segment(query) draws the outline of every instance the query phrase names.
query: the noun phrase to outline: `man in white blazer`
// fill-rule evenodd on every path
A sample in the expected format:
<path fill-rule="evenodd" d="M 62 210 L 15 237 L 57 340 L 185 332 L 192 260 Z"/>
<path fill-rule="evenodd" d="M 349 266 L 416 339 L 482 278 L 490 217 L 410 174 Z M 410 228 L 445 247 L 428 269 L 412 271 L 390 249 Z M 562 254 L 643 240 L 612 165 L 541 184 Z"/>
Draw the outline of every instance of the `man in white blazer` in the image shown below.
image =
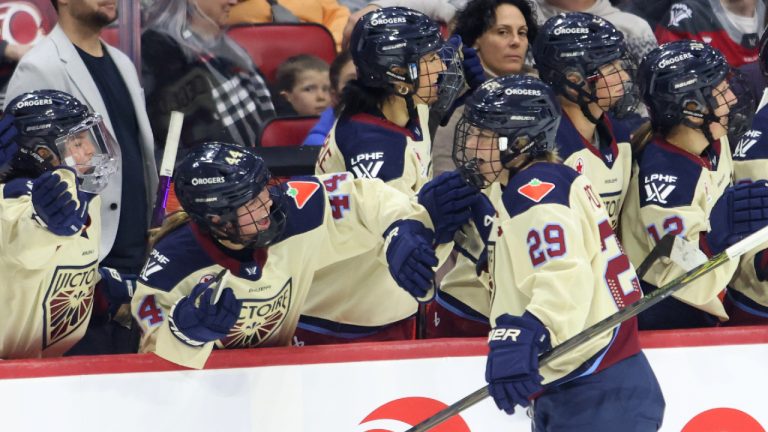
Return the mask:
<path fill-rule="evenodd" d="M 109 132 L 119 145 L 120 151 L 118 169 L 101 195 L 102 235 L 99 258 L 102 266 L 114 268 L 123 274 L 138 274 L 143 264 L 150 218 L 158 179 L 154 157 L 153 137 L 146 111 L 144 96 L 135 66 L 125 54 L 101 41 L 99 37 L 102 29 L 117 18 L 117 0 L 51 0 L 59 15 L 58 23 L 48 36 L 26 54 L 19 63 L 9 83 L 6 101 L 20 94 L 37 89 L 57 89 L 73 95 L 89 106 L 91 110 L 102 115 Z M 109 290 L 103 290 L 112 304 L 124 302 L 129 299 L 111 298 Z"/>

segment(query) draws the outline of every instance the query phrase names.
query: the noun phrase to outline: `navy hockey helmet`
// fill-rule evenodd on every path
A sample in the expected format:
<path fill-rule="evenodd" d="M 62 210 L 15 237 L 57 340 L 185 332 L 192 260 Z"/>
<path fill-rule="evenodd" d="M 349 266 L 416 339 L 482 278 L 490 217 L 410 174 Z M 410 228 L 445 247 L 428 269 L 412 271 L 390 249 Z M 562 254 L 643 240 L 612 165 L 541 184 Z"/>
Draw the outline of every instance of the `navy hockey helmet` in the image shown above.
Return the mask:
<path fill-rule="evenodd" d="M 722 54 L 710 45 L 695 41 L 681 40 L 667 43 L 653 50 L 647 54 L 640 66 L 638 75 L 642 98 L 648 109 L 654 128 L 663 134 L 680 124 L 703 131 L 710 139 L 709 123 L 721 123 L 733 138 L 748 130 L 755 112 L 754 98 L 742 76 L 731 68 Z M 724 103 L 730 106 L 728 116 L 720 117 L 715 113 Z M 694 122 L 691 118 L 703 119 L 703 122 Z"/>
<path fill-rule="evenodd" d="M 37 90 L 19 95 L 8 103 L 6 112 L 15 117 L 15 125 L 19 133 L 17 140 L 19 149 L 12 164 L 23 170 L 39 174 L 61 165 L 71 166 L 81 180 L 80 189 L 86 192 L 97 193 L 106 186 L 109 178 L 117 169 L 116 155 L 117 145 L 107 130 L 99 114 L 90 112 L 87 106 L 70 94 L 55 90 Z"/>
<path fill-rule="evenodd" d="M 182 207 L 198 225 L 215 237 L 248 247 L 265 247 L 278 241 L 285 227 L 286 217 L 283 205 L 284 193 L 279 186 L 271 182 L 271 175 L 264 161 L 249 148 L 221 142 L 207 142 L 189 152 L 176 167 L 174 185 L 176 194 Z M 261 193 L 268 190 L 268 198 Z"/>
<path fill-rule="evenodd" d="M 521 155 L 527 155 L 529 159 L 541 157 L 555 150 L 556 143 L 555 139 L 561 118 L 561 110 L 554 93 L 550 87 L 539 79 L 524 75 L 508 75 L 495 78 L 484 83 L 467 99 L 462 117 L 457 124 L 454 141 L 453 156 L 454 163 L 463 171 L 469 182 L 479 187 L 486 187 L 498 178 L 503 169 L 512 169 L 507 165 Z"/>
<path fill-rule="evenodd" d="M 423 13 L 403 7 L 386 7 L 366 14 L 355 24 L 350 40 L 350 52 L 357 71 L 357 81 L 366 86 L 376 88 L 392 88 L 394 93 L 394 83 L 408 84 L 412 89 L 402 96 L 418 93 L 420 70 L 420 63 L 425 55 L 437 52 L 444 66 L 436 70 L 429 70 L 428 74 L 438 73 L 438 88 L 435 103 L 438 109 L 450 106 L 459 90 L 463 87 L 463 75 L 459 58 L 453 47 L 443 41 L 439 25 Z"/>
<path fill-rule="evenodd" d="M 573 12 L 555 15 L 546 21 L 539 30 L 532 48 L 532 52 L 539 75 L 543 81 L 551 85 L 558 94 L 581 106 L 582 110 L 589 119 L 596 121 L 586 108 L 589 103 L 597 103 L 603 111 L 610 111 L 616 116 L 620 117 L 634 111 L 639 101 L 639 93 L 633 79 L 637 68 L 636 63 L 627 50 L 624 35 L 614 25 L 602 18 L 588 13 Z M 610 91 L 610 97 L 598 98 L 597 90 L 602 87 Z"/>

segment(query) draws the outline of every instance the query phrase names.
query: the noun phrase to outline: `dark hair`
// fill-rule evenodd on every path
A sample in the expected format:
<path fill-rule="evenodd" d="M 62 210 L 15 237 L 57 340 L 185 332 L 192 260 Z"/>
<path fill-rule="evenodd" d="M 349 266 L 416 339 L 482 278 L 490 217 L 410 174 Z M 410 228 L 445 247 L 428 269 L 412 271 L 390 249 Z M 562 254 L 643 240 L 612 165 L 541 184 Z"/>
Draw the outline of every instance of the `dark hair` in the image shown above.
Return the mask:
<path fill-rule="evenodd" d="M 339 78 L 342 70 L 346 64 L 352 61 L 352 57 L 349 50 L 345 50 L 338 54 L 333 61 L 330 66 L 329 72 L 330 76 L 330 82 L 332 90 L 335 92 L 338 86 L 339 82 Z"/>
<path fill-rule="evenodd" d="M 517 7 L 523 15 L 528 31 L 528 40 L 532 42 L 536 37 L 538 28 L 531 4 L 529 0 L 472 0 L 468 2 L 463 10 L 459 11 L 456 17 L 456 25 L 454 33 L 461 36 L 463 43 L 468 46 L 473 46 L 478 38 L 493 27 L 496 23 L 496 9 L 503 4 L 508 4 Z"/>
<path fill-rule="evenodd" d="M 362 85 L 358 79 L 354 79 L 349 81 L 343 90 L 338 107 L 338 113 L 343 116 L 349 116 L 360 113 L 365 113 L 379 115 L 383 102 L 389 97 L 395 94 L 393 87 L 370 87 Z"/>
<path fill-rule="evenodd" d="M 289 57 L 277 68 L 276 75 L 276 79 L 278 91 L 291 91 L 296 84 L 297 78 L 300 73 L 307 70 L 322 71 L 327 71 L 329 67 L 325 61 L 316 56 L 305 54 Z"/>
<path fill-rule="evenodd" d="M 58 12 L 58 5 L 57 0 L 51 0 L 51 2 L 55 10 Z"/>

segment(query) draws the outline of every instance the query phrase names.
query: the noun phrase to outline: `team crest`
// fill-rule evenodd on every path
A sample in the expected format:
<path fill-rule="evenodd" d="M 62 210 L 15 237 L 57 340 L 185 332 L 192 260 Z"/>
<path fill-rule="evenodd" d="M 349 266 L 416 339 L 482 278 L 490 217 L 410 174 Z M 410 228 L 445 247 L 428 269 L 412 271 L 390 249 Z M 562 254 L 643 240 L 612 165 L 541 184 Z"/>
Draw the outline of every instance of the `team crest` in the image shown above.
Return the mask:
<path fill-rule="evenodd" d="M 286 192 L 288 196 L 294 199 L 298 209 L 302 209 L 303 207 L 320 187 L 318 183 L 307 181 L 288 181 L 287 184 L 288 187 Z"/>
<path fill-rule="evenodd" d="M 253 299 L 244 300 L 239 319 L 226 338 L 220 340 L 217 344 L 224 348 L 240 348 L 255 347 L 261 345 L 277 332 L 288 314 L 291 303 L 292 289 L 292 279 L 289 279 L 276 295 L 270 298 L 261 300 Z"/>
<path fill-rule="evenodd" d="M 576 164 L 575 168 L 576 170 L 579 174 L 583 174 L 584 172 L 584 162 L 583 158 L 579 157 L 578 158 L 576 161 Z"/>
<path fill-rule="evenodd" d="M 46 291 L 43 303 L 44 314 L 43 337 L 43 350 L 64 339 L 89 320 L 93 304 L 94 287 L 96 279 L 96 261 L 83 266 L 61 266 L 56 269 L 51 279 L 51 283 Z"/>
<path fill-rule="evenodd" d="M 527 184 L 517 189 L 518 193 L 538 203 L 553 190 L 555 189 L 555 184 L 548 182 L 543 182 L 536 178 L 534 178 Z"/>

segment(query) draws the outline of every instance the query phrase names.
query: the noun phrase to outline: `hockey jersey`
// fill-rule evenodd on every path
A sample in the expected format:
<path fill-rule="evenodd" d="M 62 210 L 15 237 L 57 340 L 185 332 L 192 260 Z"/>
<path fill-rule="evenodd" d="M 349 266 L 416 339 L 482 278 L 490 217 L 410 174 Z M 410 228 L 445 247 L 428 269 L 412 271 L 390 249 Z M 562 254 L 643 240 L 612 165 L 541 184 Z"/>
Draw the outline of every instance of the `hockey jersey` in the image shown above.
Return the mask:
<path fill-rule="evenodd" d="M 658 137 L 647 144 L 635 164 L 621 224 L 623 246 L 633 265 L 639 266 L 663 236 L 669 233 L 681 236 L 693 244 L 700 244 L 703 251 L 709 253 L 705 238 L 710 229 L 709 215 L 716 202 L 730 184 L 733 166 L 728 140 L 724 137 L 714 143 L 700 156 L 685 151 Z M 718 295 L 723 290 L 735 271 L 736 263 L 729 262 L 711 271 L 672 295 L 688 304 L 725 320 L 727 316 Z M 661 258 L 651 266 L 643 279 L 652 286 L 661 287 L 684 273 L 684 269 L 674 264 L 667 258 Z"/>
<path fill-rule="evenodd" d="M 429 178 L 431 171 L 431 145 L 427 127 L 428 105 L 418 104 L 419 125 L 409 129 L 400 127 L 383 118 L 367 114 L 361 114 L 339 119 L 330 133 L 319 155 L 315 174 L 349 171 L 357 178 L 378 178 L 409 196 L 413 196 Z M 331 331 L 317 328 L 325 321 L 331 321 L 325 326 L 337 326 L 333 323 L 364 327 L 377 327 L 393 323 L 415 315 L 418 305 L 413 297 L 394 282 L 387 267 L 376 259 L 377 251 L 375 244 L 370 244 L 370 250 L 318 271 L 313 281 L 311 290 L 304 305 L 301 326 L 314 331 Z"/>
<path fill-rule="evenodd" d="M 252 261 L 242 262 L 229 257 L 191 222 L 163 237 L 154 248 L 139 278 L 137 291 L 132 300 L 132 312 L 143 333 L 140 346 L 140 352 L 153 352 L 168 360 L 188 367 L 202 368 L 214 346 L 221 348 L 240 348 L 289 345 L 316 270 L 371 249 L 373 245 L 377 245 L 377 259 L 385 260 L 382 248 L 384 242 L 383 233 L 393 223 L 404 218 L 417 219 L 432 229 L 428 214 L 422 207 L 412 202 L 410 198 L 379 181 L 354 179 L 350 172 L 323 176 L 292 179 L 283 185 L 287 192 L 286 204 L 287 224 L 282 240 L 266 249 L 255 250 Z M 231 272 L 227 285 L 244 304 L 237 322 L 225 338 L 199 347 L 192 347 L 177 339 L 170 330 L 167 318 L 170 308 L 183 296 L 188 295 L 196 284 L 209 280 L 225 267 Z"/>
<path fill-rule="evenodd" d="M 491 321 L 505 313 L 520 316 L 527 311 L 537 317 L 548 330 L 554 347 L 601 320 L 641 298 L 642 292 L 633 267 L 622 251 L 602 202 L 589 180 L 565 165 L 547 162 L 537 162 L 512 177 L 503 192 L 501 200 L 496 207 L 499 214 L 490 235 L 488 259 L 489 270 L 492 276 L 492 292 Z M 637 320 L 633 317 L 613 329 L 593 338 L 540 369 L 545 383 L 556 384 L 601 370 L 638 352 Z"/>
<path fill-rule="evenodd" d="M 759 33 L 753 33 L 745 34 L 734 25 L 726 16 L 726 12 L 720 0 L 682 0 L 672 4 L 665 16 L 659 23 L 655 31 L 659 44 L 686 39 L 702 41 L 719 50 L 725 57 L 731 66 L 738 67 L 758 60 L 758 49 Z M 765 4 L 761 1 L 756 1 L 757 29 L 763 29 L 765 25 Z"/>
<path fill-rule="evenodd" d="M 746 183 L 761 180 L 768 179 L 768 106 L 764 106 L 757 113 L 752 124 L 752 128 L 741 137 L 733 150 L 734 178 L 736 183 Z M 767 243 L 760 247 L 748 252 L 740 258 L 739 265 L 729 286 L 733 289 L 757 304 L 747 305 L 751 309 L 756 309 L 757 314 L 768 317 L 768 280 L 764 273 L 768 266 L 764 260 L 768 258 L 766 252 L 759 253 L 768 247 Z M 731 296 L 739 304 L 738 297 Z M 759 276 L 757 269 L 761 269 Z"/>
<path fill-rule="evenodd" d="M 31 180 L 27 185 L 14 191 L 5 189 L 15 187 L 8 184 L 0 185 L 0 214 L 0 304 L 4 310 L 0 314 L 0 359 L 50 357 L 61 356 L 82 338 L 88 326 L 93 307 L 94 288 L 99 279 L 97 268 L 99 253 L 100 229 L 100 200 L 98 196 L 90 200 L 88 211 L 89 219 L 80 232 L 71 236 L 58 236 L 47 230 L 33 218 L 34 210 L 30 195 L 31 185 Z"/>

